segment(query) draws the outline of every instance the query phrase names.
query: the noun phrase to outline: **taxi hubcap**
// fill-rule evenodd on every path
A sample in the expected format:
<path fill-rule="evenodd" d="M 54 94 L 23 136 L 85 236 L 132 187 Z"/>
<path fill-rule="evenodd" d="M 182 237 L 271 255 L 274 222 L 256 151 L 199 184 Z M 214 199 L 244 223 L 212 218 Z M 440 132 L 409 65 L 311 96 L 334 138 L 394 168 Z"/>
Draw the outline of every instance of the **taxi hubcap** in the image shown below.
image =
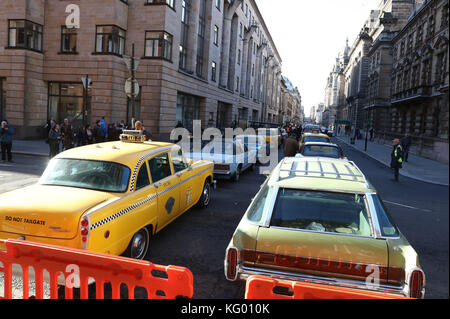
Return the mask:
<path fill-rule="evenodd" d="M 209 203 L 210 199 L 210 187 L 209 183 L 206 183 L 203 193 L 204 200 L 204 204 L 206 207 Z"/>
<path fill-rule="evenodd" d="M 142 259 L 146 253 L 146 249 L 148 240 L 148 235 L 145 230 L 141 230 L 133 237 L 131 249 L 131 257 L 137 259 Z"/>

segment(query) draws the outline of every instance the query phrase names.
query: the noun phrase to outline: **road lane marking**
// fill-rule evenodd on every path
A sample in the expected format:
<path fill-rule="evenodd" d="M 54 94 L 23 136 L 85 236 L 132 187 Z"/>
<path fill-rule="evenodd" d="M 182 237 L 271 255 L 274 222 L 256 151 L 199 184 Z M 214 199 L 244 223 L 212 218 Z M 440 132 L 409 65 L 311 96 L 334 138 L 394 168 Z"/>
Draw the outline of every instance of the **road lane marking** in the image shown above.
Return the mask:
<path fill-rule="evenodd" d="M 388 201 L 384 200 L 383 202 L 389 204 L 398 206 L 410 209 L 422 211 L 430 213 L 434 212 L 431 210 L 420 208 L 410 206 L 393 202 Z"/>

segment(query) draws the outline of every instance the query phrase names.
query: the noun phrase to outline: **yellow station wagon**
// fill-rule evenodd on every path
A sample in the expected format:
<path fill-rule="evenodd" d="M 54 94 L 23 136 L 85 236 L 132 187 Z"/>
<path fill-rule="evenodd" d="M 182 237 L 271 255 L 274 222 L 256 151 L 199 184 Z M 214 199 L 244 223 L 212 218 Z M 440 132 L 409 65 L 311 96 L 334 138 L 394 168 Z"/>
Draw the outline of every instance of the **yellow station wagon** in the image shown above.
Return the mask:
<path fill-rule="evenodd" d="M 140 259 L 144 258 L 148 250 L 150 238 L 196 204 L 201 207 L 207 207 L 210 202 L 213 183 L 213 163 L 208 161 L 193 161 L 185 158 L 181 148 L 174 144 L 154 142 L 143 142 L 142 135 L 137 136 L 134 131 L 122 135 L 122 141 L 103 143 L 69 150 L 58 155 L 51 161 L 37 184 L 32 186 L 7 193 L 0 196 L 0 239 L 19 238 L 31 241 L 75 248 L 116 255 L 125 255 L 129 257 Z"/>
<path fill-rule="evenodd" d="M 424 296 L 425 276 L 420 266 L 417 253 L 394 224 L 376 191 L 354 163 L 340 159 L 304 157 L 302 158 L 286 158 L 277 166 L 263 185 L 248 209 L 237 228 L 226 251 L 225 262 L 225 276 L 229 281 L 244 280 L 253 275 L 262 275 L 277 278 L 370 290 L 399 295 L 420 298 Z"/>

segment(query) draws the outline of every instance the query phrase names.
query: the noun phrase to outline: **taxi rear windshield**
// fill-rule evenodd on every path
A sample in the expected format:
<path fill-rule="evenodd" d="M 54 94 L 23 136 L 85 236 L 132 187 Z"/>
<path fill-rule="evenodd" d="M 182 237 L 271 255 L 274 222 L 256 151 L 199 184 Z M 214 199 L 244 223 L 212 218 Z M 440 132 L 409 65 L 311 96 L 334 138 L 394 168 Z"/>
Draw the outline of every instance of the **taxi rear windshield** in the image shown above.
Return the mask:
<path fill-rule="evenodd" d="M 39 183 L 45 185 L 51 185 L 73 187 L 91 189 L 100 191 L 122 193 L 127 191 L 128 183 L 131 172 L 129 168 L 121 164 L 110 162 L 75 159 L 53 159 L 46 169 Z"/>
<path fill-rule="evenodd" d="M 364 196 L 359 194 L 351 194 L 311 191 L 307 191 L 288 189 L 280 189 L 272 217 L 271 226 L 304 230 L 351 235 L 371 236 L 371 230 L 367 213 Z"/>
<path fill-rule="evenodd" d="M 314 145 L 308 145 L 304 147 L 303 155 L 306 156 L 321 156 L 333 158 L 339 158 L 339 152 L 337 148 L 332 146 Z"/>
<path fill-rule="evenodd" d="M 330 141 L 331 140 L 327 137 L 315 136 L 305 136 L 303 140 L 303 143 L 312 142 L 318 142 L 329 143 Z"/>

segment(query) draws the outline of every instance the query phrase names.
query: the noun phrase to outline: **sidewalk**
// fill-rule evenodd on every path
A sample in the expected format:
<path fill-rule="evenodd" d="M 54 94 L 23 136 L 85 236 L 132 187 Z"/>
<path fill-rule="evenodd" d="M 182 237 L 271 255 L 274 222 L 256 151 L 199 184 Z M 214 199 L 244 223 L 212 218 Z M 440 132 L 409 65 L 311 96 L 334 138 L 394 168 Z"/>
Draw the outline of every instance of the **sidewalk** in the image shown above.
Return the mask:
<path fill-rule="evenodd" d="M 449 166 L 445 164 L 418 156 L 413 154 L 409 154 L 408 162 L 403 164 L 403 169 L 400 170 L 400 175 L 424 182 L 440 185 L 449 186 Z M 365 140 L 357 140 L 355 145 L 350 144 L 350 138 L 347 136 L 336 136 L 335 138 L 360 151 L 367 154 L 370 157 L 389 167 L 390 167 L 392 147 L 390 147 L 373 142 L 368 141 L 367 152 L 364 152 Z"/>
<path fill-rule="evenodd" d="M 49 145 L 45 143 L 45 140 L 13 140 L 12 153 L 19 155 L 25 155 L 38 156 L 49 157 Z"/>

